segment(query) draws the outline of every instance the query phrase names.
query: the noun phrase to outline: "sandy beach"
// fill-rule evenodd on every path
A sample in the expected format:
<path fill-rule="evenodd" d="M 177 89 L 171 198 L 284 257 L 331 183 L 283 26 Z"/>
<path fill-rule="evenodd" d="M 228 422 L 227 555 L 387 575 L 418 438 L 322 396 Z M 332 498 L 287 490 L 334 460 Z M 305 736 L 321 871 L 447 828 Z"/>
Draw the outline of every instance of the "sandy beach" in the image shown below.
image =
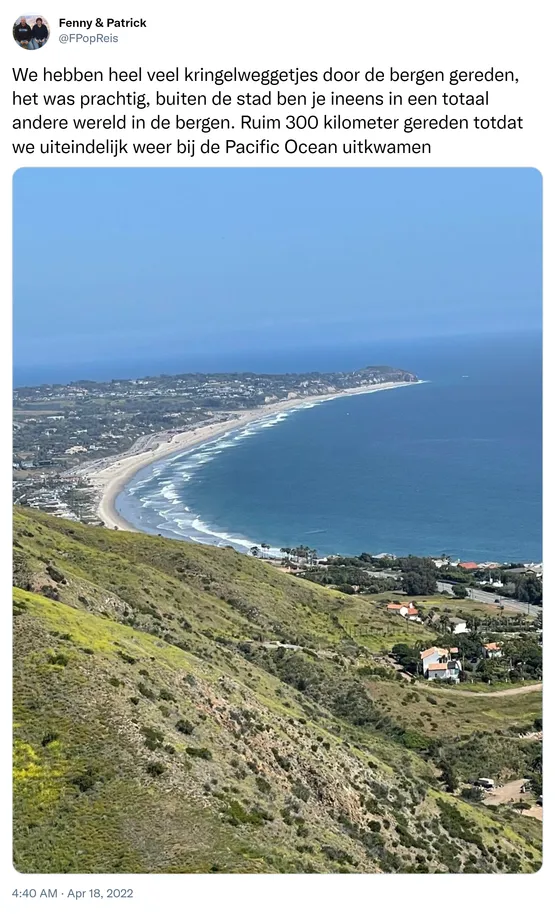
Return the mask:
<path fill-rule="evenodd" d="M 184 452 L 253 422 L 313 403 L 349 396 L 366 394 L 423 383 L 419 382 L 392 382 L 348 389 L 320 396 L 277 401 L 255 409 L 232 414 L 229 419 L 200 426 L 181 432 L 166 432 L 143 440 L 144 448 L 132 453 L 123 454 L 80 468 L 79 473 L 97 490 L 96 514 L 108 528 L 140 533 L 116 511 L 115 501 L 124 486 L 144 467 L 178 452 Z"/>

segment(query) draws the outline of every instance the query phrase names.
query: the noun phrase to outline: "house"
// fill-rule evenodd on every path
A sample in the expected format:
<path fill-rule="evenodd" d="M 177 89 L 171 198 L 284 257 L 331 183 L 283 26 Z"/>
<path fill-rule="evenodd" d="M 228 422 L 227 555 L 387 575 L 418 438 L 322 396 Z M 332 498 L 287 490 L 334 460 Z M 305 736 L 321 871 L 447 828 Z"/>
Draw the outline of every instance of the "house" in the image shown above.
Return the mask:
<path fill-rule="evenodd" d="M 429 664 L 427 670 L 427 677 L 432 680 L 435 679 L 445 680 L 452 679 L 458 682 L 460 674 L 460 663 L 456 660 L 449 660 L 446 662 L 434 662 Z"/>
<path fill-rule="evenodd" d="M 404 616 L 407 615 L 407 611 L 415 609 L 414 603 L 412 601 L 408 603 L 404 603 L 392 602 L 386 605 L 389 611 L 396 612 Z"/>
<path fill-rule="evenodd" d="M 503 657 L 502 647 L 497 643 L 493 642 L 483 645 L 482 650 L 483 657 L 487 659 Z"/>
<path fill-rule="evenodd" d="M 424 676 L 427 672 L 430 664 L 440 662 L 440 659 L 446 658 L 446 653 L 445 649 L 436 647 L 431 647 L 419 653 L 420 655 Z"/>
<path fill-rule="evenodd" d="M 451 627 L 452 633 L 457 635 L 463 633 L 467 632 L 468 630 L 465 620 L 458 617 L 449 617 L 448 621 Z"/>
<path fill-rule="evenodd" d="M 479 566 L 478 565 L 477 563 L 473 562 L 459 562 L 459 567 L 465 570 L 477 570 Z"/>
<path fill-rule="evenodd" d="M 422 620 L 419 615 L 419 611 L 413 606 L 408 606 L 406 611 L 405 618 L 409 621 L 417 622 L 422 624 Z"/>
<path fill-rule="evenodd" d="M 458 659 L 458 648 L 440 648 L 435 646 L 425 650 L 420 653 L 423 675 L 430 679 L 452 679 L 459 680 L 461 669 L 461 665 Z"/>

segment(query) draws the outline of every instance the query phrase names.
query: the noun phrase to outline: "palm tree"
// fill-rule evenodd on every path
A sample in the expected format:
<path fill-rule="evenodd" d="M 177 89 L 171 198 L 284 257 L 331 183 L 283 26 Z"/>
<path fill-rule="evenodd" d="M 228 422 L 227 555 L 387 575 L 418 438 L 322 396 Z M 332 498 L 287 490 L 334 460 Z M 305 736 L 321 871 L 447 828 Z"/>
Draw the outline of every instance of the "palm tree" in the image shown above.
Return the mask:
<path fill-rule="evenodd" d="M 253 546 L 250 550 L 251 555 L 255 557 L 258 557 L 260 553 L 259 549 L 257 546 Z"/>

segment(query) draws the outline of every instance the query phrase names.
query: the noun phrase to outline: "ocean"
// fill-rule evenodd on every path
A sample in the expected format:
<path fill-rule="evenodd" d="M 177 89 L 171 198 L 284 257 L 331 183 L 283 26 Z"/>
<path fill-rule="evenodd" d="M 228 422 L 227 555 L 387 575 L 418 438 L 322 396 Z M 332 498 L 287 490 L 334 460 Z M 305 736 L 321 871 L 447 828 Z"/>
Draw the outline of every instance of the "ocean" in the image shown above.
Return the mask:
<path fill-rule="evenodd" d="M 370 364 L 387 364 L 413 371 L 430 383 L 365 395 L 340 398 L 280 413 L 190 451 L 147 466 L 134 477 L 116 499 L 117 510 L 133 525 L 148 532 L 222 546 L 229 545 L 243 551 L 266 542 L 276 554 L 281 547 L 305 544 L 322 554 L 357 554 L 361 552 L 451 556 L 462 560 L 541 561 L 541 339 L 539 334 L 500 335 L 440 339 L 352 347 L 338 352 L 297 352 L 265 361 L 265 370 L 351 369 Z M 262 372 L 264 365 L 251 363 L 248 367 Z"/>

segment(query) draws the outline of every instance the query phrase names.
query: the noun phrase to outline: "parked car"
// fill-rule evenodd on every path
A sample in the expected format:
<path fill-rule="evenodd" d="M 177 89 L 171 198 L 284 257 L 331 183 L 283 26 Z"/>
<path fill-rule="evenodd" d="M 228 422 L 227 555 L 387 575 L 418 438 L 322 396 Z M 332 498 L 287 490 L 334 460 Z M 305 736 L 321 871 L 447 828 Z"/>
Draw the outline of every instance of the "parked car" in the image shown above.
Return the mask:
<path fill-rule="evenodd" d="M 495 786 L 493 779 L 487 778 L 478 778 L 476 782 L 475 781 L 475 786 L 481 787 L 485 789 L 493 789 Z"/>

